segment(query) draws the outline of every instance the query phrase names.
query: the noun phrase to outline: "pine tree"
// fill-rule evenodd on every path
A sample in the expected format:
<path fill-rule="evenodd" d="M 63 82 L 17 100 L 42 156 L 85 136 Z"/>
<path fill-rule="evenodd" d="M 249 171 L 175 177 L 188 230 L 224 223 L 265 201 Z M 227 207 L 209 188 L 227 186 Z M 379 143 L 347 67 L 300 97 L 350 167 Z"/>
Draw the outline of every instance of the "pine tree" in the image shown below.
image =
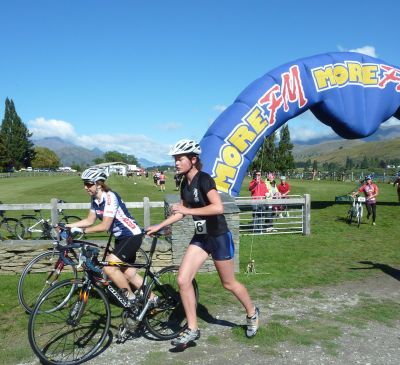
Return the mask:
<path fill-rule="evenodd" d="M 288 125 L 286 124 L 281 128 L 280 133 L 280 140 L 278 146 L 277 163 L 277 167 L 283 174 L 290 170 L 293 170 L 295 167 L 294 159 L 292 154 L 293 146 L 290 139 L 290 134 Z"/>
<path fill-rule="evenodd" d="M 7 98 L 5 102 L 5 111 L 0 130 L 0 140 L 1 140 L 5 150 L 1 163 L 3 168 L 8 171 L 14 168 L 18 169 L 24 166 L 25 167 L 31 166 L 31 163 L 35 155 L 33 144 L 29 139 L 32 135 L 29 131 L 24 123 L 22 122 L 15 109 L 14 102 Z"/>
<path fill-rule="evenodd" d="M 263 143 L 261 147 L 258 151 L 250 167 L 252 171 L 253 170 L 261 170 L 265 172 L 270 171 L 276 171 L 276 155 L 277 151 L 276 142 L 276 136 L 275 132 L 269 136 L 265 138 Z"/>

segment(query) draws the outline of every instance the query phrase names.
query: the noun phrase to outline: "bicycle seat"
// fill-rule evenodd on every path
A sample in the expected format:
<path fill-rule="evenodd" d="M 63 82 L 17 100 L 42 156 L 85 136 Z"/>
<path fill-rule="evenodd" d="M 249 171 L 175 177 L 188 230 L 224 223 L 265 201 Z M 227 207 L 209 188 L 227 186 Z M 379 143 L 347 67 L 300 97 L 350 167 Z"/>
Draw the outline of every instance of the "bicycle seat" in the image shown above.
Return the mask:
<path fill-rule="evenodd" d="M 42 210 L 39 209 L 34 209 L 34 212 L 38 213 Z"/>

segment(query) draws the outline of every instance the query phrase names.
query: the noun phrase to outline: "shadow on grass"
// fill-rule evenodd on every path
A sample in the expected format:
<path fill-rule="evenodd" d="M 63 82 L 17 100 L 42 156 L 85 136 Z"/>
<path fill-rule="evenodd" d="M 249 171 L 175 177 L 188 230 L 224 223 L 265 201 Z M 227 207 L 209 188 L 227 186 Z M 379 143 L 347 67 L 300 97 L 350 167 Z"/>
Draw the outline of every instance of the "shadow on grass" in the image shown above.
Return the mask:
<path fill-rule="evenodd" d="M 380 263 L 375 263 L 371 261 L 359 261 L 360 264 L 369 265 L 371 265 L 369 267 L 353 268 L 349 268 L 352 270 L 373 270 L 373 269 L 377 270 L 381 270 L 381 271 L 399 281 L 400 281 L 400 270 L 392 267 L 388 265 Z"/>
<path fill-rule="evenodd" d="M 234 323 L 229 321 L 217 319 L 217 318 L 211 315 L 207 308 L 203 305 L 199 303 L 197 309 L 197 314 L 199 318 L 200 318 L 207 323 L 220 325 L 222 326 L 229 327 L 234 328 L 232 327 L 237 327 L 237 324 Z"/>

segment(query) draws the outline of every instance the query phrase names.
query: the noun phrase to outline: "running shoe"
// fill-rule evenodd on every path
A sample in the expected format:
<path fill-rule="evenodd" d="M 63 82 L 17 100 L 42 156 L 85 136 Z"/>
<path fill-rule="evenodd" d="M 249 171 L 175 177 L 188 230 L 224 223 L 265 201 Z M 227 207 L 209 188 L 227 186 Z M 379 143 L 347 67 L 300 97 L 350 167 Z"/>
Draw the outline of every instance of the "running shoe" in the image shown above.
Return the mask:
<path fill-rule="evenodd" d="M 255 336 L 258 330 L 259 324 L 259 315 L 260 313 L 258 308 L 256 306 L 255 310 L 255 314 L 251 317 L 246 316 L 246 321 L 247 325 L 246 336 L 249 338 L 251 338 Z"/>
<path fill-rule="evenodd" d="M 195 330 L 190 330 L 192 329 L 187 328 L 176 338 L 171 341 L 172 346 L 183 346 L 200 338 L 200 331 L 199 329 Z"/>

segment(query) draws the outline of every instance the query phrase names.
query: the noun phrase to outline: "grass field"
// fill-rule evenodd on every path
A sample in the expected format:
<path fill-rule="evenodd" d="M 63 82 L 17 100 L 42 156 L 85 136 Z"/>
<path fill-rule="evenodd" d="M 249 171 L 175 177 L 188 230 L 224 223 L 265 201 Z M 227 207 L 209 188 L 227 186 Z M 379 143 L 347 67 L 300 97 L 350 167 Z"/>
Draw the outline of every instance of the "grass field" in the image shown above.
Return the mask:
<path fill-rule="evenodd" d="M 369 266 L 362 263 L 367 261 L 393 267 L 400 267 L 400 252 L 399 247 L 400 227 L 398 223 L 400 211 L 395 188 L 388 184 L 381 184 L 377 210 L 377 225 L 373 226 L 365 219 L 360 228 L 346 224 L 344 220 L 348 208 L 347 204 L 334 204 L 334 196 L 347 193 L 356 187 L 355 183 L 347 182 L 317 181 L 290 181 L 293 194 L 310 193 L 312 202 L 311 221 L 311 235 L 242 236 L 240 242 L 240 263 L 241 273 L 237 276 L 247 286 L 253 297 L 269 301 L 272 291 L 311 287 L 315 285 L 328 285 L 361 278 L 374 274 L 375 270 L 363 270 Z M 0 180 L 1 200 L 6 203 L 48 203 L 53 196 L 68 202 L 87 202 L 88 198 L 83 190 L 79 177 L 66 175 L 52 177 L 12 178 Z M 27 340 L 26 331 L 28 318 L 19 307 L 16 294 L 16 289 L 18 278 L 14 276 L 1 276 L 2 295 L 0 301 L 0 364 L 15 364 L 32 356 Z M 110 186 L 122 196 L 125 201 L 141 201 L 145 195 L 152 201 L 163 201 L 163 193 L 154 187 L 151 180 L 135 180 L 119 177 L 112 177 L 109 182 Z M 222 289 L 216 274 L 197 275 L 200 286 L 201 303 L 212 313 L 218 306 L 231 304 L 237 306 L 236 301 Z M 255 260 L 256 274 L 243 274 L 251 254 Z M 169 174 L 166 193 L 174 195 L 174 181 Z M 162 210 L 152 215 L 154 224 L 162 217 Z M 242 195 L 247 196 L 247 180 L 243 184 Z M 141 221 L 140 212 L 134 212 L 139 222 Z"/>

